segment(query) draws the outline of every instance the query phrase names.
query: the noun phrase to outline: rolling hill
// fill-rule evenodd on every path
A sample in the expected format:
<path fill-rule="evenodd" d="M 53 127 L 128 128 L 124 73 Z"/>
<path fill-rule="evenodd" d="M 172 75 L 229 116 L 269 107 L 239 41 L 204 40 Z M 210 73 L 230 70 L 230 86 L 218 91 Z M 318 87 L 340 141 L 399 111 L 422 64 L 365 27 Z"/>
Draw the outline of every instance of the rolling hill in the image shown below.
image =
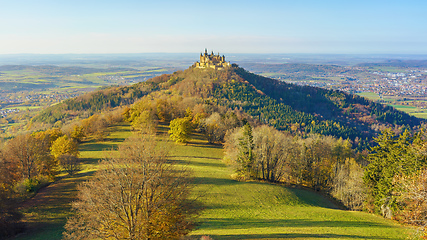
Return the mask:
<path fill-rule="evenodd" d="M 269 124 L 281 130 L 302 134 L 316 133 L 349 139 L 359 144 L 360 149 L 383 129 L 388 128 L 414 128 L 421 124 L 421 119 L 409 115 L 390 106 L 385 106 L 356 95 L 349 94 L 339 91 L 307 86 L 299 86 L 264 77 L 251 73 L 233 64 L 233 66 L 223 70 L 191 68 L 171 74 L 165 74 L 151 79 L 145 82 L 123 87 L 112 87 L 68 100 L 47 109 L 34 118 L 32 122 L 43 122 L 54 123 L 80 114 L 84 111 L 92 113 L 106 110 L 119 106 L 128 106 L 142 97 L 150 94 L 167 98 L 178 96 L 182 98 L 197 98 L 197 101 L 239 110 L 251 116 L 254 121 Z"/>

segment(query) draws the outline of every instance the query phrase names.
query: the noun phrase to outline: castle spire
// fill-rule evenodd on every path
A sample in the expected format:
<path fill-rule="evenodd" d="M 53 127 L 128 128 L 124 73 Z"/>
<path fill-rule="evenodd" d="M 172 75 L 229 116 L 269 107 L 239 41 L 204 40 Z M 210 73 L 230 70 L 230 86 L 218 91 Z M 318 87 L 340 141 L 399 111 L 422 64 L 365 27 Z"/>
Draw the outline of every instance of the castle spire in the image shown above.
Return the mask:
<path fill-rule="evenodd" d="M 215 55 L 213 50 L 211 55 L 210 53 L 209 55 L 207 47 L 206 47 L 204 53 L 205 54 L 201 53 L 200 58 L 200 62 L 196 62 L 194 66 L 198 68 L 213 68 L 218 70 L 226 68 L 231 66 L 230 62 L 225 62 L 225 55 L 221 56 L 219 52 Z"/>

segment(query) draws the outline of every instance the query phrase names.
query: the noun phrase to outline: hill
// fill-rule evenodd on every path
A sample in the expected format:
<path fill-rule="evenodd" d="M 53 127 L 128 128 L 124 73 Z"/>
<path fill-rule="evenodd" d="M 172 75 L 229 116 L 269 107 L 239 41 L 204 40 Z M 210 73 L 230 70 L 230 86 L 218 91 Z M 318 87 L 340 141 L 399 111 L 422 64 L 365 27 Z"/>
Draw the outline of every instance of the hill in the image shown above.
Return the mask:
<path fill-rule="evenodd" d="M 291 132 L 287 137 L 301 142 L 301 155 L 309 166 L 311 159 L 324 167 L 302 169 L 295 180 L 279 181 L 283 183 L 311 187 L 309 180 L 298 177 L 306 170 L 320 182 L 318 176 L 326 176 L 330 181 L 333 177 L 322 170 L 333 172 L 333 161 L 338 161 L 338 157 L 331 155 L 319 160 L 317 155 L 312 158 L 304 153 L 314 151 L 313 146 L 304 145 L 303 139 L 320 142 L 308 134 L 317 133 L 351 139 L 363 149 L 366 142 L 359 139 L 371 139 L 382 127 L 402 128 L 416 128 L 420 121 L 392 108 L 377 104 L 363 98 L 341 92 L 311 87 L 298 86 L 259 76 L 234 65 L 221 70 L 191 67 L 187 70 L 159 76 L 145 82 L 125 87 L 112 87 L 67 100 L 60 104 L 50 107 L 33 119 L 33 123 L 49 122 L 59 126 L 78 116 L 86 119 L 75 121 L 62 129 L 82 142 L 80 147 L 85 164 L 93 170 L 97 168 L 94 158 L 99 158 L 107 146 L 117 146 L 124 138 L 115 139 L 93 129 L 98 123 L 109 122 L 108 110 L 119 108 L 115 113 L 120 117 L 120 112 L 132 124 L 121 123 L 120 131 L 126 130 L 126 134 L 113 132 L 115 137 L 129 134 L 130 130 L 157 130 L 160 139 L 166 138 L 166 133 L 175 127 L 171 124 L 177 120 L 192 121 L 200 120 L 187 145 L 176 145 L 170 142 L 163 141 L 171 151 L 170 160 L 193 169 L 195 177 L 194 190 L 195 195 L 201 195 L 206 208 L 200 217 L 201 225 L 193 235 L 211 235 L 216 239 L 298 238 L 313 239 L 326 236 L 330 238 L 394 238 L 402 236 L 406 230 L 390 222 L 365 213 L 339 210 L 333 202 L 316 192 L 299 187 L 287 188 L 279 184 L 256 181 L 241 182 L 230 179 L 231 171 L 221 160 L 223 156 L 221 145 L 212 144 L 223 140 L 209 136 L 209 126 L 227 125 L 228 129 L 244 126 L 257 125 L 266 123 L 284 131 Z M 71 211 L 62 203 L 59 211 L 54 213 L 51 219 L 56 236 L 62 231 L 62 224 Z M 36 223 L 42 219 L 34 219 L 51 211 L 48 206 L 45 210 L 30 209 L 24 212 Z M 352 151 L 342 143 L 335 151 Z M 93 134 L 93 138 L 81 138 L 81 131 Z M 66 191 L 72 188 L 72 183 L 83 179 L 68 182 Z M 51 201 L 61 201 L 56 194 Z M 329 189 L 327 185 L 313 189 Z M 315 145 L 326 150 L 326 145 Z M 354 162 L 353 156 L 349 155 L 348 160 Z M 74 197 L 67 196 L 68 202 Z M 301 162 L 296 162 L 299 167 Z"/>
<path fill-rule="evenodd" d="M 411 68 L 426 68 L 427 66 L 427 60 L 387 60 L 387 61 L 376 63 L 363 63 L 357 64 L 357 66 L 366 67 L 392 67 Z"/>
<path fill-rule="evenodd" d="M 340 91 L 290 84 L 251 73 L 233 64 L 233 66 L 222 70 L 208 69 L 202 69 L 191 67 L 184 71 L 179 71 L 172 74 L 166 74 L 156 77 L 144 82 L 124 87 L 113 87 L 92 93 L 73 99 L 67 100 L 62 103 L 47 109 L 34 118 L 34 122 L 39 121 L 53 123 L 60 121 L 69 116 L 79 115 L 82 111 L 99 112 L 109 108 L 131 104 L 140 98 L 147 95 L 156 95 L 156 98 L 164 98 L 169 99 L 173 96 L 179 96 L 183 98 L 197 98 L 196 102 L 208 103 L 213 106 L 221 106 L 230 109 L 237 109 L 251 116 L 256 121 L 269 124 L 281 130 L 302 134 L 317 133 L 354 140 L 356 144 L 362 141 L 369 140 L 383 129 L 390 127 L 395 129 L 414 128 L 420 124 L 421 120 L 391 107 L 376 103 L 359 96 L 345 93 Z"/>
<path fill-rule="evenodd" d="M 206 234 L 214 239 L 317 239 L 321 238 L 342 239 L 406 239 L 406 234 L 408 230 L 388 220 L 367 213 L 339 210 L 333 202 L 318 193 L 308 190 L 296 188 L 289 188 L 276 184 L 257 182 L 240 182 L 230 179 L 231 171 L 221 160 L 223 154 L 220 146 L 211 145 L 200 134 L 193 134 L 192 141 L 185 145 L 177 145 L 171 142 L 164 141 L 164 135 L 168 130 L 168 125 L 160 124 L 158 128 L 159 139 L 169 146 L 171 160 L 192 169 L 194 176 L 194 194 L 199 196 L 204 205 L 205 209 L 200 216 L 200 225 L 187 239 L 198 239 Z M 24 239 L 28 240 L 43 239 L 60 239 L 66 218 L 71 216 L 70 203 L 75 198 L 76 190 L 76 184 L 89 178 L 97 168 L 99 159 L 112 153 L 107 150 L 120 144 L 124 138 L 130 135 L 130 126 L 125 123 L 109 128 L 109 133 L 103 141 L 89 141 L 80 145 L 81 154 L 84 164 L 84 170 L 72 177 L 66 177 L 52 184 L 27 204 L 30 208 L 25 209 L 26 220 L 31 228 L 25 233 L 13 239 Z M 31 208 L 35 203 L 39 204 L 37 208 Z"/>

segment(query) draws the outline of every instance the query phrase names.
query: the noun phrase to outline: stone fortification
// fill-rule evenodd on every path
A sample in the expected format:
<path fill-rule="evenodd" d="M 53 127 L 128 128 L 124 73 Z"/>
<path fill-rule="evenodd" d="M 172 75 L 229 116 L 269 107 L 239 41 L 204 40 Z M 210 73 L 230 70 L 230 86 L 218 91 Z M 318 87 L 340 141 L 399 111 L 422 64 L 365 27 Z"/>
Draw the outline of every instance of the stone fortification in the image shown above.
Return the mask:
<path fill-rule="evenodd" d="M 206 48 L 204 53 L 205 54 L 201 53 L 200 58 L 200 62 L 196 62 L 193 66 L 199 68 L 211 68 L 219 70 L 222 69 L 223 69 L 228 67 L 232 65 L 230 63 L 225 61 L 225 56 L 220 56 L 218 52 L 218 55 L 214 55 L 213 51 L 212 50 L 212 54 L 208 54 L 207 50 Z"/>

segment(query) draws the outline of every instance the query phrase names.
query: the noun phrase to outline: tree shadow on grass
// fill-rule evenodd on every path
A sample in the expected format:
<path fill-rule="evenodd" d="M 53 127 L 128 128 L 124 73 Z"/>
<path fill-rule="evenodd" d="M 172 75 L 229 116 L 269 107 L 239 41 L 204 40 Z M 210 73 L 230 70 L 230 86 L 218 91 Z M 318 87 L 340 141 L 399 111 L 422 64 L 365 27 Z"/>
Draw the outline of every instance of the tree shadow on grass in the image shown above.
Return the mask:
<path fill-rule="evenodd" d="M 327 239 L 331 238 L 336 239 L 383 239 L 381 240 L 388 239 L 396 239 L 394 238 L 390 238 L 381 236 L 375 237 L 377 236 L 363 236 L 359 235 L 337 234 L 329 233 L 321 234 L 317 234 L 295 233 L 280 233 L 278 234 L 255 234 L 233 235 L 209 235 L 212 239 L 217 240 L 221 239 L 225 240 L 238 239 L 271 239 L 269 240 L 276 239 Z M 194 235 L 187 239 L 200 239 L 203 235 Z"/>
<path fill-rule="evenodd" d="M 91 143 L 89 144 L 83 144 L 79 146 L 79 151 L 104 151 L 114 149 L 114 150 L 117 149 L 118 145 L 119 144 L 113 143 Z"/>
<path fill-rule="evenodd" d="M 263 228 L 281 228 L 285 227 L 294 228 L 358 228 L 356 227 L 365 228 L 387 228 L 391 227 L 385 224 L 366 221 L 315 221 L 308 219 L 243 219 L 221 218 L 209 218 L 201 225 L 203 229 L 207 230 L 218 229 L 240 229 Z M 278 234 L 255 234 L 233 235 L 209 235 L 214 239 L 255 239 L 294 238 L 301 239 L 314 238 L 312 239 L 321 238 L 336 238 L 359 239 L 393 239 L 393 238 L 369 236 L 342 234 L 327 233 L 323 234 L 292 233 L 291 233 L 282 233 Z"/>
<path fill-rule="evenodd" d="M 222 149 L 222 145 L 220 144 L 212 144 L 205 142 L 197 142 L 191 141 L 187 144 L 190 146 L 196 147 L 209 148 Z"/>
<path fill-rule="evenodd" d="M 227 185 L 235 185 L 244 184 L 241 182 L 229 179 L 220 178 L 204 177 L 193 177 L 192 179 L 192 183 L 197 185 L 201 185 L 201 184 L 222 186 Z"/>
<path fill-rule="evenodd" d="M 104 142 L 120 142 L 120 143 L 125 141 L 127 139 L 125 138 L 110 137 L 106 137 L 105 139 L 104 137 Z"/>
<path fill-rule="evenodd" d="M 87 165 L 96 164 L 98 163 L 100 159 L 98 158 L 79 158 L 80 160 L 81 165 Z"/>
<path fill-rule="evenodd" d="M 26 212 L 24 221 L 27 227 L 25 232 L 13 239 L 61 239 L 64 225 L 68 216 L 70 216 L 71 203 L 76 200 L 76 197 L 78 192 L 77 185 L 89 179 L 96 171 L 88 171 L 86 172 L 79 172 L 71 176 L 67 175 L 46 187 L 41 189 L 35 196 L 22 204 L 21 211 Z M 37 235 L 44 236 L 39 238 L 33 238 Z"/>
<path fill-rule="evenodd" d="M 225 164 L 218 158 L 201 157 L 195 156 L 173 156 L 169 158 L 193 158 L 210 159 L 218 161 L 216 162 L 204 162 L 188 160 L 179 159 L 173 160 L 175 159 L 171 159 L 175 164 L 190 165 L 197 166 L 201 166 L 212 167 L 221 168 L 225 167 Z"/>
<path fill-rule="evenodd" d="M 329 199 L 320 193 L 310 189 L 306 189 L 295 187 L 286 187 L 289 191 L 293 193 L 302 203 L 310 206 L 314 206 L 332 209 L 342 209 L 342 208 L 338 206 Z M 314 198 L 313 195 L 318 195 Z"/>

